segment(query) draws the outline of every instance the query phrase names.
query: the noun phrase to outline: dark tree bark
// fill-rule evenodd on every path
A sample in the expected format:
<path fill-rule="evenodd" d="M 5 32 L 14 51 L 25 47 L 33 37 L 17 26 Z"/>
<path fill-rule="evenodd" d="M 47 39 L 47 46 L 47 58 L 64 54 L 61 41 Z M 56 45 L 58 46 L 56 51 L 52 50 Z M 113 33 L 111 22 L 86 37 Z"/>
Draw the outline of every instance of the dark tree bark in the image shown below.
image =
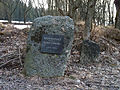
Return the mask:
<path fill-rule="evenodd" d="M 92 21 L 95 9 L 96 0 L 88 0 L 88 2 L 87 6 L 88 4 L 86 17 L 85 24 L 85 29 L 83 35 L 83 39 L 86 40 L 90 39 L 90 32 L 92 28 Z"/>
<path fill-rule="evenodd" d="M 28 12 L 32 9 L 32 6 L 28 6 L 28 8 L 26 4 L 24 6 L 24 16 L 23 14 L 24 20 L 24 25 L 26 22 Z M 27 3 L 27 1 L 27 0 L 24 2 Z M 32 2 L 30 0 L 28 2 Z"/>
<path fill-rule="evenodd" d="M 111 23 L 111 15 L 110 6 L 110 2 L 108 2 L 108 7 L 109 19 L 109 26 Z"/>
<path fill-rule="evenodd" d="M 105 25 L 105 15 L 106 3 L 104 0 L 102 4 L 103 4 L 102 8 L 103 6 L 103 13 L 102 11 L 103 14 L 102 25 L 106 26 Z"/>
<path fill-rule="evenodd" d="M 47 0 L 48 6 L 48 13 L 51 14 L 51 0 Z"/>
<path fill-rule="evenodd" d="M 120 0 L 116 0 L 114 1 L 116 8 L 117 12 L 116 13 L 115 24 L 115 28 L 116 28 L 120 29 Z"/>

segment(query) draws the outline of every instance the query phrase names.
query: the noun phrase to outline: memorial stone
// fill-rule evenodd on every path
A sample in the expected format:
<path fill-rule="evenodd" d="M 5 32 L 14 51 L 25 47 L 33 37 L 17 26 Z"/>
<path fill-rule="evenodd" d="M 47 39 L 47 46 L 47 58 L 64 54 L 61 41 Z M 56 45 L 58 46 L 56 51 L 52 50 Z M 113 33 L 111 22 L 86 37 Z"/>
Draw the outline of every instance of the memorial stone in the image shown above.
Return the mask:
<path fill-rule="evenodd" d="M 34 21 L 30 31 L 28 35 L 27 45 L 26 56 L 24 63 L 24 71 L 27 76 L 32 76 L 37 75 L 41 77 L 56 77 L 63 76 L 66 67 L 67 61 L 69 58 L 70 53 L 72 46 L 73 39 L 74 33 L 74 23 L 72 19 L 70 17 L 66 16 L 45 16 L 37 18 Z"/>

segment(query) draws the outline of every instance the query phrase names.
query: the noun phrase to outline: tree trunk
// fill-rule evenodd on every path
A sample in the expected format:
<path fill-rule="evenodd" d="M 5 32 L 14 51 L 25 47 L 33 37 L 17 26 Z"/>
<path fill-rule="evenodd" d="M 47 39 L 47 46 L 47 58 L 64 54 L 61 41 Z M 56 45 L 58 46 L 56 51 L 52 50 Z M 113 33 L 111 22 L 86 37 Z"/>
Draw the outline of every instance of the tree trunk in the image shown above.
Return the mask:
<path fill-rule="evenodd" d="M 116 12 L 115 24 L 115 28 L 116 28 L 120 29 L 120 0 L 115 0 L 114 2 L 116 7 L 117 13 Z"/>
<path fill-rule="evenodd" d="M 90 32 L 92 28 L 92 20 L 94 13 L 95 8 L 96 0 L 89 0 L 88 3 L 87 11 L 85 23 L 85 29 L 83 35 L 83 39 L 86 40 L 90 39 Z"/>
<path fill-rule="evenodd" d="M 111 14 L 110 7 L 111 9 L 110 5 L 110 2 L 108 2 L 108 7 L 109 19 L 109 26 L 111 23 Z"/>
<path fill-rule="evenodd" d="M 67 11 L 68 8 L 68 4 L 67 6 L 68 1 L 66 0 L 66 13 L 68 10 Z"/>
<path fill-rule="evenodd" d="M 24 24 L 26 24 L 26 14 L 24 14 Z"/>
<path fill-rule="evenodd" d="M 54 15 L 54 13 L 53 8 L 54 10 L 53 0 L 51 2 L 52 6 L 51 4 L 51 14 Z"/>
<path fill-rule="evenodd" d="M 8 15 L 8 23 L 11 23 L 12 19 L 12 16 L 10 15 Z"/>
<path fill-rule="evenodd" d="M 58 3 L 57 2 L 59 1 L 55 0 L 55 15 L 58 15 L 58 8 L 57 10 Z"/>
<path fill-rule="evenodd" d="M 102 25 L 106 26 L 105 25 L 105 15 L 106 3 L 107 2 L 103 1 L 103 14 Z"/>
<path fill-rule="evenodd" d="M 115 28 L 116 28 L 120 29 L 120 9 L 118 10 L 117 11 L 115 22 Z"/>
<path fill-rule="evenodd" d="M 51 14 L 51 0 L 48 0 L 48 14 Z"/>
<path fill-rule="evenodd" d="M 113 26 L 114 23 L 114 3 L 112 6 L 112 13 L 111 22 Z"/>

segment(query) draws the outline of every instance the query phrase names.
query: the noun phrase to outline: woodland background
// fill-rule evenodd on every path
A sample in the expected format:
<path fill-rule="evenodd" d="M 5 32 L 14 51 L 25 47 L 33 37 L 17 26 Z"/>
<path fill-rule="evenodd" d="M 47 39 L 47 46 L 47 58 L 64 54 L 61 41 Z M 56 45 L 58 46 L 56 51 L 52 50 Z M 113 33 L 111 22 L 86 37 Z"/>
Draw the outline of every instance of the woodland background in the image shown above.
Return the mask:
<path fill-rule="evenodd" d="M 61 15 L 65 16 L 65 15 L 69 16 L 75 20 L 76 21 L 80 20 L 85 21 L 86 13 L 87 13 L 88 1 L 86 0 L 46 0 L 48 1 L 40 0 L 0 0 L 0 19 L 7 20 L 10 22 L 13 20 L 18 21 L 24 21 L 24 24 L 27 21 L 33 21 L 35 18 L 46 15 L 61 16 Z M 96 1 L 95 9 L 93 17 L 93 22 L 97 25 L 110 25 L 114 24 L 115 10 L 114 3 L 111 4 L 112 1 L 113 3 L 113 0 L 94 0 L 92 1 Z M 47 6 L 48 8 L 45 7 Z"/>
<path fill-rule="evenodd" d="M 0 23 L 0 90 L 72 90 L 120 90 L 120 0 L 114 0 L 116 4 L 115 5 L 110 3 L 112 0 L 47 0 L 47 4 L 44 0 L 23 0 L 9 0 L 0 0 L 0 19 L 9 21 L 6 23 Z M 69 16 L 74 19 L 75 25 L 75 31 L 73 45 L 71 52 L 70 58 L 68 61 L 68 65 L 66 69 L 64 77 L 52 78 L 42 78 L 37 76 L 31 77 L 25 77 L 23 72 L 25 55 L 26 55 L 26 44 L 28 33 L 30 28 L 19 29 L 15 27 L 13 20 L 18 21 L 25 21 L 21 24 L 29 24 L 26 22 L 32 22 L 36 18 L 44 15 L 63 16 Z M 83 65 L 79 62 L 80 60 L 80 45 L 84 39 L 89 39 L 99 44 L 101 50 L 100 55 L 98 59 L 99 62 L 88 65 Z M 118 17 L 115 19 L 116 15 Z"/>

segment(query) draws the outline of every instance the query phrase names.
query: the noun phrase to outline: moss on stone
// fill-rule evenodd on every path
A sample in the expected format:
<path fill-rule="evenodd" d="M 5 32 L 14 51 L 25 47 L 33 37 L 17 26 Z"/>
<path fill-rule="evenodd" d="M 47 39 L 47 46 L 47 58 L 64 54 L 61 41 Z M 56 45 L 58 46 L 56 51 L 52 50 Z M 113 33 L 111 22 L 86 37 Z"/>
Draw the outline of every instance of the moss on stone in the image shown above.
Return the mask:
<path fill-rule="evenodd" d="M 30 50 L 30 46 L 28 45 L 27 44 L 26 53 Z"/>
<path fill-rule="evenodd" d="M 41 29 L 40 27 L 37 31 L 37 33 L 36 31 L 34 36 L 31 36 L 31 40 L 38 43 L 42 40 L 42 35 L 45 34 L 45 30 L 41 30 Z"/>
<path fill-rule="evenodd" d="M 73 20 L 68 17 L 54 16 L 43 16 L 45 17 L 41 17 L 34 20 L 33 27 L 29 33 L 28 38 L 28 44 L 26 52 L 27 52 L 26 55 L 24 66 L 24 74 L 27 76 L 32 76 L 37 75 L 41 77 L 56 77 L 63 76 L 66 68 L 68 57 L 68 55 L 70 52 L 72 45 L 74 30 L 74 25 Z M 44 53 L 40 52 L 41 48 L 41 42 L 43 33 L 44 34 L 49 34 L 62 35 L 66 36 L 64 38 L 64 46 L 63 53 L 60 55 L 52 54 L 48 53 Z M 64 32 L 60 29 L 63 27 L 64 27 L 66 31 L 67 32 Z"/>
<path fill-rule="evenodd" d="M 24 68 L 25 66 L 24 73 L 27 77 L 28 76 L 33 76 L 31 75 L 37 74 L 35 64 L 34 66 L 33 56 L 31 52 L 31 50 L 29 50 L 26 56 L 25 61 Z M 26 71 L 26 69 L 27 69 L 27 70 Z M 35 74 L 33 74 L 33 73 L 34 73 Z"/>

